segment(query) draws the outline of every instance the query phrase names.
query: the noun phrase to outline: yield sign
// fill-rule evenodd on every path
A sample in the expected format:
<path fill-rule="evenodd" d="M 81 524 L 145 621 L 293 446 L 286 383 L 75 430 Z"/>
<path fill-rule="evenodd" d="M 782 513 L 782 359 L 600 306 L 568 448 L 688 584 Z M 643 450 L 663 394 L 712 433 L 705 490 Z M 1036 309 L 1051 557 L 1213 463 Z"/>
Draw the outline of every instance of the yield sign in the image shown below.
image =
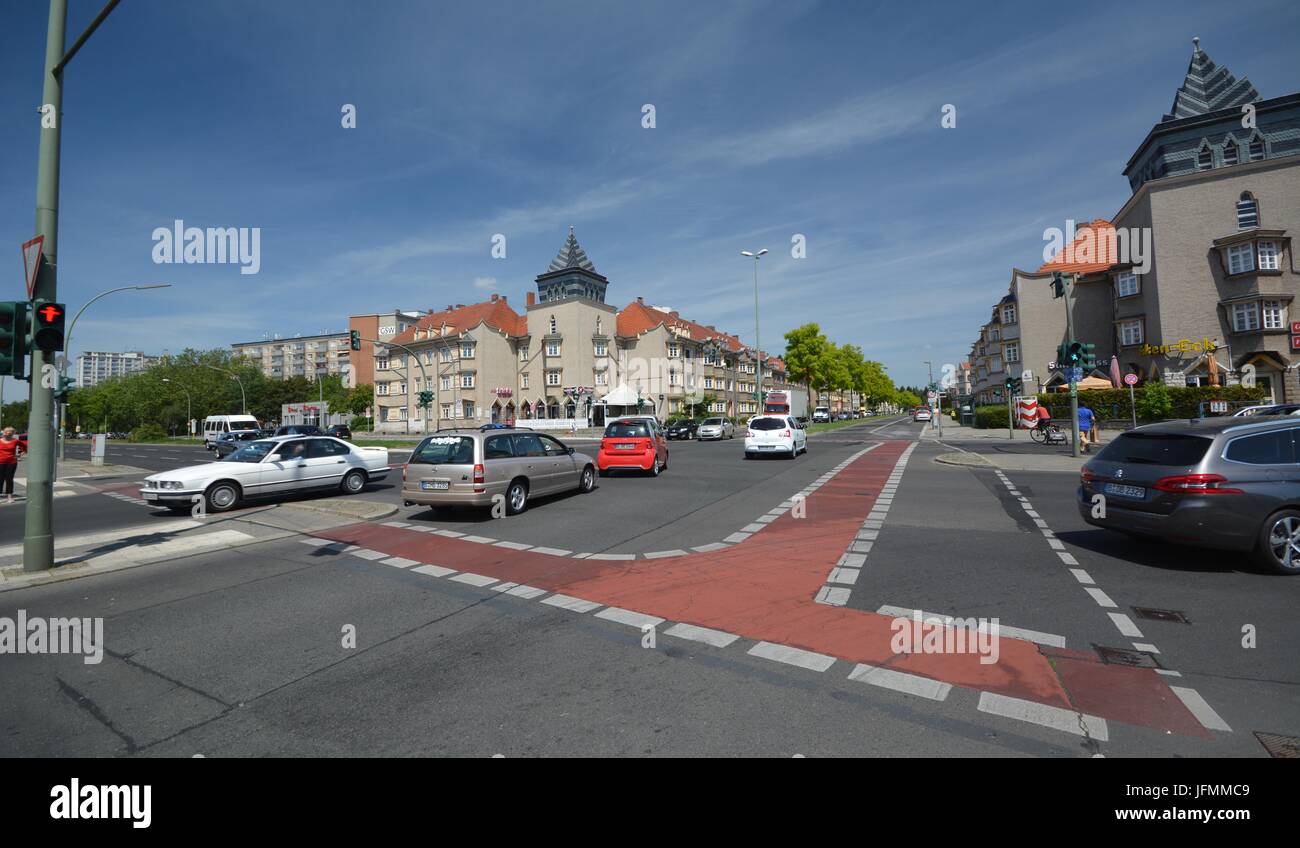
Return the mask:
<path fill-rule="evenodd" d="M 28 300 L 32 299 L 35 285 L 42 259 L 44 235 L 25 242 L 22 246 L 23 259 L 25 270 L 25 278 Z"/>

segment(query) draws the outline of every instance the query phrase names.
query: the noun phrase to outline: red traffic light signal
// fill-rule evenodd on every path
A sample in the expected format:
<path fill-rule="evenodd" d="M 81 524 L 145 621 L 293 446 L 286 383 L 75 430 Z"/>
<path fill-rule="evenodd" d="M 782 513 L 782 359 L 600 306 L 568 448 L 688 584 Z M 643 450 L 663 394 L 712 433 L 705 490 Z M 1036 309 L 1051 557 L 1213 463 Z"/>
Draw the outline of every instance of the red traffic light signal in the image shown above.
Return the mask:
<path fill-rule="evenodd" d="M 44 302 L 34 303 L 32 341 L 34 346 L 46 352 L 62 351 L 64 346 L 64 326 L 66 310 L 63 304 Z"/>

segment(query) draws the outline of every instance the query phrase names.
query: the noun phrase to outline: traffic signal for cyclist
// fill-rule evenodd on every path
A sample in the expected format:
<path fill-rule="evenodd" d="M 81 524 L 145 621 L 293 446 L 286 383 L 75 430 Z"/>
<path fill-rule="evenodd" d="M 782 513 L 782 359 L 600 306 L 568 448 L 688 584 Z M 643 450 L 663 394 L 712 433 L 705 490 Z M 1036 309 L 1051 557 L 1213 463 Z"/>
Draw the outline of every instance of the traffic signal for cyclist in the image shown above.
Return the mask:
<path fill-rule="evenodd" d="M 67 403 L 71 392 L 75 387 L 75 379 L 64 376 L 59 377 L 59 384 L 54 393 L 54 400 L 58 403 Z"/>
<path fill-rule="evenodd" d="M 1096 345 L 1093 343 L 1081 343 L 1081 366 L 1087 371 L 1097 367 L 1095 349 Z"/>
<path fill-rule="evenodd" d="M 361 344 L 361 336 L 359 330 L 350 330 L 350 349 L 354 351 L 359 351 L 362 349 Z"/>
<path fill-rule="evenodd" d="M 24 300 L 17 302 L 0 302 L 0 377 L 11 376 L 21 379 L 26 379 L 27 342 L 30 304 Z"/>
<path fill-rule="evenodd" d="M 1016 394 L 1022 391 L 1023 383 L 1021 378 L 1007 377 L 1005 381 L 1005 388 L 1009 394 Z"/>
<path fill-rule="evenodd" d="M 64 327 L 66 310 L 63 304 L 36 301 L 32 313 L 32 346 L 47 352 L 63 351 L 64 346 Z"/>

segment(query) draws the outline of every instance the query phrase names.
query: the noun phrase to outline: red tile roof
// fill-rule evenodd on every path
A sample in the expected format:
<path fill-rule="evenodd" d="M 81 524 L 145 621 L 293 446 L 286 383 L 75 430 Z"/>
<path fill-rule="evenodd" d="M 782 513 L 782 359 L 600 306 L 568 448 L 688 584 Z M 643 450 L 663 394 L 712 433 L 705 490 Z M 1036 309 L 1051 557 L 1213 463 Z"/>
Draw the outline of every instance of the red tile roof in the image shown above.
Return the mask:
<path fill-rule="evenodd" d="M 1097 219 L 1089 223 L 1079 225 L 1073 242 L 1067 245 L 1053 258 L 1038 269 L 1038 273 L 1059 272 L 1085 274 L 1106 270 L 1117 263 L 1115 229 L 1112 223 L 1103 219 Z"/>
<path fill-rule="evenodd" d="M 617 314 L 617 334 L 624 337 L 637 336 L 663 324 L 671 330 L 678 329 L 679 334 L 694 341 L 703 341 L 710 338 L 717 338 L 728 351 L 735 353 L 747 347 L 737 336 L 691 321 L 673 313 L 664 312 L 645 305 L 641 300 L 631 302 Z M 783 372 L 786 368 L 785 363 L 778 357 L 767 353 L 765 362 L 779 367 Z"/>
<path fill-rule="evenodd" d="M 445 325 L 449 334 L 460 333 L 484 323 L 509 335 L 521 335 L 527 332 L 527 317 L 514 312 L 503 297 L 475 304 L 457 306 L 441 311 L 431 311 L 419 320 L 414 328 L 405 331 L 394 338 L 394 342 L 404 344 L 426 338 L 424 330 L 431 329 L 438 331 Z"/>

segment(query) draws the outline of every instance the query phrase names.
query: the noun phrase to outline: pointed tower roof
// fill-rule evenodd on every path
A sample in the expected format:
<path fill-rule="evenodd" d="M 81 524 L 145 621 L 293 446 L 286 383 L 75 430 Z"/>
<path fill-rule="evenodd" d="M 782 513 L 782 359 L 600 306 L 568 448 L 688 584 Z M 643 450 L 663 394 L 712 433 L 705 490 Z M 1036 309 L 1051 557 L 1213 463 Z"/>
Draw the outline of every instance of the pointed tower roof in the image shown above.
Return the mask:
<path fill-rule="evenodd" d="M 1169 121 L 1204 114 L 1222 109 L 1241 106 L 1261 99 L 1259 94 L 1246 77 L 1238 81 L 1226 67 L 1216 65 L 1201 48 L 1199 38 L 1193 38 L 1194 51 L 1183 84 L 1178 90 L 1170 113 L 1165 115 L 1161 121 Z"/>
<path fill-rule="evenodd" d="M 578 243 L 572 225 L 569 235 L 556 258 L 550 264 L 548 273 L 574 268 L 579 268 L 596 274 L 595 267 Z"/>

